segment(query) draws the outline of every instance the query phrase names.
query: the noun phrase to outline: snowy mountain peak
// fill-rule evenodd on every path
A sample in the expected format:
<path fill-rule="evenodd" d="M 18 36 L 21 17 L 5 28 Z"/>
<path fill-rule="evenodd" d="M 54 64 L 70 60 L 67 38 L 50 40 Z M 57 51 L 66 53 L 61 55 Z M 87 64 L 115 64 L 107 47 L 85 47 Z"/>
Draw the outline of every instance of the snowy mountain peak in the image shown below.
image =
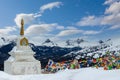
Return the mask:
<path fill-rule="evenodd" d="M 42 43 L 43 46 L 56 46 L 58 45 L 49 39 L 46 39 L 45 42 Z"/>
<path fill-rule="evenodd" d="M 100 57 L 98 56 L 102 56 L 106 54 L 106 52 L 108 52 L 112 54 L 113 53 L 117 55 L 120 55 L 119 52 L 120 54 L 120 45 L 119 41 L 120 43 L 119 39 L 115 41 L 116 40 L 107 39 L 109 40 L 104 41 L 100 40 L 97 42 L 95 43 L 97 44 L 91 45 L 93 43 L 90 42 L 84 42 L 79 45 L 82 45 L 83 47 L 84 43 L 85 45 L 87 47 L 82 48 L 82 49 L 77 51 L 73 51 L 65 55 L 64 56 L 64 57 L 73 56 L 74 54 L 74 57 L 78 58 L 78 59 L 82 57 L 83 59 L 83 57 L 92 56 L 95 58 Z M 91 44 L 89 45 L 88 46 L 89 43 Z M 85 43 L 86 43 L 87 43 L 86 45 Z"/>
<path fill-rule="evenodd" d="M 80 44 L 86 41 L 82 39 L 77 38 L 79 39 L 73 40 L 67 40 L 66 42 L 67 46 L 76 45 L 76 43 L 79 47 L 79 43 Z"/>
<path fill-rule="evenodd" d="M 7 38 L 3 37 L 0 37 L 0 46 L 6 45 L 12 42 L 16 42 L 16 39 L 14 40 L 11 39 L 11 40 Z"/>
<path fill-rule="evenodd" d="M 0 37 L 0 46 L 5 45 L 9 43 L 9 41 L 3 37 Z"/>
<path fill-rule="evenodd" d="M 1 39 L 5 42 L 6 41 L 4 37 L 1 37 Z"/>

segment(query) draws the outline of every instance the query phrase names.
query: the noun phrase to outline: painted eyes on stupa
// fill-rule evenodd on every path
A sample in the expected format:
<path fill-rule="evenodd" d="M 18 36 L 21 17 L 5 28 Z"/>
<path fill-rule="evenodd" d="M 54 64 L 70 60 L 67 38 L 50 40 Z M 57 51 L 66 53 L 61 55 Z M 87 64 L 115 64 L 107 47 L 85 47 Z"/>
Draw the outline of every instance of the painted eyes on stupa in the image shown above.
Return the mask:
<path fill-rule="evenodd" d="M 28 40 L 25 38 L 24 38 L 20 40 L 20 45 L 23 46 L 27 46 L 28 44 Z"/>

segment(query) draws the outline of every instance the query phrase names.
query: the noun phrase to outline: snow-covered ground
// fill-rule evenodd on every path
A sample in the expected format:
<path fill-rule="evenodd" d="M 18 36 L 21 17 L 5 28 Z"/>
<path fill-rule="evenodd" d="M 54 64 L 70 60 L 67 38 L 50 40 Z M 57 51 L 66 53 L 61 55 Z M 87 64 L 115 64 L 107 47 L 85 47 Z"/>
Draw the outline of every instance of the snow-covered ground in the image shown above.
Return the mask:
<path fill-rule="evenodd" d="M 60 71 L 54 74 L 47 74 L 31 75 L 10 75 L 3 72 L 0 72 L 0 80 L 120 80 L 120 69 L 118 70 L 107 70 L 92 68 L 82 68 L 84 69 L 69 70 Z"/>

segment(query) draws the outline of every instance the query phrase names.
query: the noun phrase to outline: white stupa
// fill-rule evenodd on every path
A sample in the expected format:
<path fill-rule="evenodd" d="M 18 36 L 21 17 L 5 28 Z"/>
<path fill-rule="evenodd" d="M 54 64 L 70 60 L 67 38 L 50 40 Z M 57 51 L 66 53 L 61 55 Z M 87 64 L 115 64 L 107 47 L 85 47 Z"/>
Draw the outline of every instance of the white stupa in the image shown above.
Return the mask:
<path fill-rule="evenodd" d="M 19 36 L 17 42 L 17 46 L 15 46 L 13 50 L 10 52 L 8 53 L 11 55 L 4 63 L 4 71 L 7 73 L 17 75 L 32 74 L 40 74 L 41 72 L 41 66 L 40 61 L 37 60 L 32 56 L 36 53 L 34 52 L 33 52 L 31 48 L 28 46 L 28 40 L 24 35 L 24 22 L 22 18 L 21 22 L 20 37 Z"/>

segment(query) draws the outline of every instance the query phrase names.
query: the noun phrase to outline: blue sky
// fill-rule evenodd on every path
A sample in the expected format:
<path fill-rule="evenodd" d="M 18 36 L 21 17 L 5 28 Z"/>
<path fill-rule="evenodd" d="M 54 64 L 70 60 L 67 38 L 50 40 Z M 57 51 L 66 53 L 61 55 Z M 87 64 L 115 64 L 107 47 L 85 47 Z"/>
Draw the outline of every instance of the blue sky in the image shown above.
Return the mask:
<path fill-rule="evenodd" d="M 25 22 L 25 35 L 32 41 L 30 42 L 34 42 L 37 44 L 48 38 L 52 39 L 52 40 L 61 42 L 62 41 L 69 39 L 84 38 L 89 41 L 96 40 L 96 41 L 101 39 L 105 40 L 106 39 L 119 37 L 120 30 L 120 1 L 119 3 L 120 0 L 35 0 L 28 0 L 30 1 L 24 0 L 11 0 L 13 1 L 7 0 L 0 0 L 0 36 L 5 36 L 11 38 L 17 37 L 19 34 L 20 21 L 22 17 L 23 18 Z"/>

